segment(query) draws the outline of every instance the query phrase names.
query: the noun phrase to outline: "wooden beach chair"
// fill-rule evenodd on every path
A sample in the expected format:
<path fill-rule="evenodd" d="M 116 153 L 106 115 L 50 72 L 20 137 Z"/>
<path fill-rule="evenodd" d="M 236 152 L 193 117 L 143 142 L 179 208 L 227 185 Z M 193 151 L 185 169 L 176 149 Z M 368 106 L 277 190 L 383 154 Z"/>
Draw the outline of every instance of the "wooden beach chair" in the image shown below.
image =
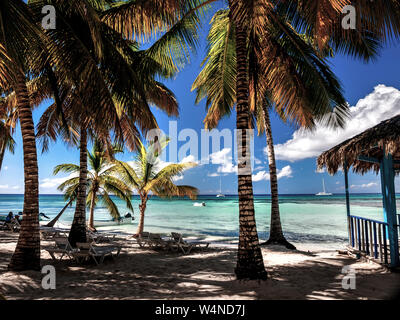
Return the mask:
<path fill-rule="evenodd" d="M 106 246 L 97 246 L 91 243 L 77 243 L 77 248 L 80 250 L 74 255 L 78 262 L 87 260 L 91 258 L 95 261 L 96 265 L 102 264 L 106 256 L 111 256 L 109 257 L 114 258 L 114 254 L 117 258 L 119 255 L 121 250 L 121 246 L 114 245 Z"/>
<path fill-rule="evenodd" d="M 55 243 L 54 242 L 54 247 L 45 248 L 43 249 L 50 253 L 51 258 L 55 261 L 61 261 L 64 256 L 66 256 L 72 259 L 75 259 L 75 255 L 78 251 L 79 250 L 73 248 L 66 237 L 57 237 L 53 239 Z M 56 255 L 59 255 L 59 258 L 57 259 Z"/>
<path fill-rule="evenodd" d="M 173 232 L 171 232 L 171 237 L 174 242 L 178 247 L 184 254 L 189 254 L 193 248 L 198 248 L 203 250 L 208 248 L 210 243 L 203 242 L 197 241 L 186 241 L 182 238 L 182 234 Z"/>

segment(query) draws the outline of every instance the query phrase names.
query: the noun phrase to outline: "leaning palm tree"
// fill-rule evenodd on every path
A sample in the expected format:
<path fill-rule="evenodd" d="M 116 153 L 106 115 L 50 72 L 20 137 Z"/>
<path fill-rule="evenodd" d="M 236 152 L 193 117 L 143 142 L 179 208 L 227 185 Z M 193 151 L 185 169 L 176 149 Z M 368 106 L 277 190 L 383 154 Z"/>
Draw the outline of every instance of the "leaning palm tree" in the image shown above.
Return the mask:
<path fill-rule="evenodd" d="M 48 227 L 54 227 L 54 226 L 66 210 L 68 207 L 72 206 L 73 202 L 76 200 L 77 194 L 77 190 L 68 190 L 68 191 L 64 193 L 64 200 L 67 202 L 60 212 L 48 223 L 45 225 Z"/>
<path fill-rule="evenodd" d="M 194 200 L 197 197 L 198 189 L 194 187 L 185 185 L 175 185 L 174 178 L 182 174 L 183 171 L 196 166 L 196 163 L 190 163 L 170 164 L 161 169 L 161 163 L 159 158 L 163 149 L 167 146 L 169 140 L 164 140 L 160 142 L 151 143 L 147 149 L 142 143 L 139 149 L 135 160 L 132 164 L 123 162 L 118 162 L 117 169 L 120 177 L 136 191 L 140 197 L 141 201 L 139 206 L 140 210 L 140 218 L 135 237 L 139 235 L 144 231 L 144 219 L 148 200 L 154 195 L 162 198 L 181 197 L 187 196 Z"/>
<path fill-rule="evenodd" d="M 93 146 L 92 152 L 88 152 L 89 163 L 88 180 L 87 178 L 88 188 L 86 203 L 90 211 L 88 225 L 88 229 L 95 231 L 94 222 L 94 212 L 96 206 L 100 200 L 107 208 L 111 216 L 115 219 L 120 219 L 120 214 L 117 206 L 110 195 L 115 195 L 126 203 L 127 208 L 132 210 L 131 197 L 132 196 L 130 188 L 127 184 L 116 176 L 117 172 L 117 167 L 110 158 L 106 156 L 105 149 L 100 140 L 96 140 Z M 79 186 L 79 178 L 80 166 L 73 164 L 62 164 L 55 167 L 53 174 L 55 175 L 61 172 L 65 173 L 76 174 L 76 177 L 72 177 L 61 184 L 57 189 L 61 191 L 65 191 L 65 196 L 71 201 L 75 200 L 77 191 Z M 121 152 L 120 147 L 114 146 L 114 153 Z"/>

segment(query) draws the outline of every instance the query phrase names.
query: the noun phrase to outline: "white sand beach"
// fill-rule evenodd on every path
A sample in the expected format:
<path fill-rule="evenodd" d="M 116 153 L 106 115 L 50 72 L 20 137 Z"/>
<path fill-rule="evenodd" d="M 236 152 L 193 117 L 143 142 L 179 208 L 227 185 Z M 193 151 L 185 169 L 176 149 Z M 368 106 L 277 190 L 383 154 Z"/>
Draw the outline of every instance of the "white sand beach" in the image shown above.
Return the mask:
<path fill-rule="evenodd" d="M 210 299 L 214 300 L 231 299 L 382 299 L 393 298 L 400 289 L 400 274 L 390 272 L 376 263 L 358 260 L 332 250 L 308 250 L 307 245 L 298 245 L 298 252 L 275 247 L 262 248 L 264 260 L 269 276 L 268 281 L 236 281 L 233 272 L 236 261 L 236 250 L 230 246 L 220 247 L 213 245 L 206 251 L 193 251 L 188 255 L 140 248 L 133 239 L 119 237 L 117 241 L 123 246 L 120 256 L 113 260 L 109 259 L 99 266 L 92 263 L 80 265 L 68 259 L 54 263 L 47 252 L 43 250 L 41 254 L 42 265 L 54 265 L 56 269 L 56 290 L 44 290 L 41 286 L 42 273 L 30 271 L 16 273 L 7 271 L 7 265 L 15 248 L 18 235 L 0 231 L 0 291 L 8 299 L 88 299 Z M 356 272 L 356 290 L 346 290 L 342 289 L 342 266 L 351 266 Z M 48 244 L 43 240 L 42 245 Z"/>

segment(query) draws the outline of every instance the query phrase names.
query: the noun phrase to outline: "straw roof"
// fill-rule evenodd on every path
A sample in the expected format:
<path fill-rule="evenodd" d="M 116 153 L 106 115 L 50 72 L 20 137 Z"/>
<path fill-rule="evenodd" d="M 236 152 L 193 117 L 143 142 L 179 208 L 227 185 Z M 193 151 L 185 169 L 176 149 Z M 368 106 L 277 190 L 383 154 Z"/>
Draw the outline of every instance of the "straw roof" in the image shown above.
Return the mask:
<path fill-rule="evenodd" d="M 400 160 L 400 114 L 390 119 L 386 120 L 375 126 L 352 138 L 347 140 L 325 152 L 320 155 L 317 161 L 318 168 L 321 169 L 325 167 L 330 174 L 336 174 L 338 170 L 342 168 L 345 161 L 349 167 L 353 165 L 353 171 L 359 173 L 363 174 L 371 170 L 379 173 L 379 164 L 372 163 L 358 160 L 359 155 L 378 159 L 382 159 L 384 147 L 387 153 L 391 153 L 394 160 Z M 395 169 L 400 171 L 400 165 L 396 164 Z"/>

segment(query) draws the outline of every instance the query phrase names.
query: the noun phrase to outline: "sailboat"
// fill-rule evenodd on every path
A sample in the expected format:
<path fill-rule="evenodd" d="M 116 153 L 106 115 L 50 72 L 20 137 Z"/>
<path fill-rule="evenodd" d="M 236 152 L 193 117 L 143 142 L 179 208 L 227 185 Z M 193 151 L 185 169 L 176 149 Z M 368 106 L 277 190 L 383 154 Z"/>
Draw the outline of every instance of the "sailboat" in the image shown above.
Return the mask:
<path fill-rule="evenodd" d="M 224 197 L 226 196 L 223 194 L 222 193 L 222 179 L 220 176 L 220 189 L 219 194 L 216 195 L 217 198 Z"/>
<path fill-rule="evenodd" d="M 330 196 L 333 194 L 331 193 L 327 193 L 326 190 L 325 186 L 324 179 L 322 180 L 323 184 L 323 192 L 320 192 L 315 195 L 318 196 Z"/>

